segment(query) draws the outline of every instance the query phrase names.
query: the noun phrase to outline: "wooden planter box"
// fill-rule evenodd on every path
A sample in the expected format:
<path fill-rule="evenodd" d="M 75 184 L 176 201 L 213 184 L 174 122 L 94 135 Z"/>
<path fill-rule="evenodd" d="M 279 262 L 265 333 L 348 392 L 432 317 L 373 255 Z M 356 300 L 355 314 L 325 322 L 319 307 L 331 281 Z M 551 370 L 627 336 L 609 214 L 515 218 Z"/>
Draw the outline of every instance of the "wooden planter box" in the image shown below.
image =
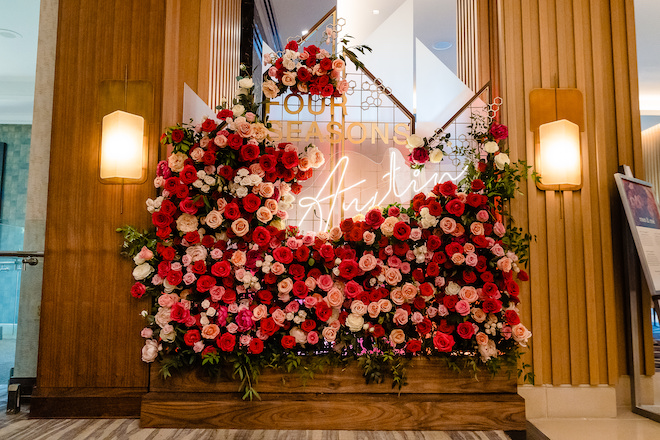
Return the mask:
<path fill-rule="evenodd" d="M 391 382 L 367 385 L 357 364 L 345 369 L 334 368 L 317 375 L 304 386 L 296 374 L 286 374 L 264 371 L 256 388 L 262 400 L 243 401 L 237 391 L 239 382 L 223 380 L 211 380 L 198 371 L 165 379 L 159 376 L 157 368 L 151 368 L 150 391 L 142 398 L 140 427 L 311 430 L 502 430 L 514 433 L 524 433 L 526 423 L 524 401 L 517 393 L 516 373 L 503 372 L 494 377 L 483 371 L 476 380 L 467 373 L 458 374 L 449 370 L 441 360 L 415 359 L 408 368 L 408 384 L 399 392 L 391 387 Z"/>

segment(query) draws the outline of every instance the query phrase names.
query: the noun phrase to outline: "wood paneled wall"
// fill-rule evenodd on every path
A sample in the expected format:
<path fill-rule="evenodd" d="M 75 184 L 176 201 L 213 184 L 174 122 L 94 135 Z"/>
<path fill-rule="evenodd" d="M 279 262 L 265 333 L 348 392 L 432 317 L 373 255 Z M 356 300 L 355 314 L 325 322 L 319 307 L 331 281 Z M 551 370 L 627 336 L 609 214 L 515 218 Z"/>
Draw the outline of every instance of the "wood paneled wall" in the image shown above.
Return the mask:
<path fill-rule="evenodd" d="M 530 179 L 524 189 L 525 195 L 517 198 L 512 207 L 517 221 L 536 237 L 531 246 L 531 282 L 525 289 L 522 315 L 533 331 L 532 349 L 526 360 L 532 361 L 538 384 L 614 384 L 625 371 L 622 252 L 621 214 L 613 176 L 620 164 L 629 164 L 639 178 L 644 175 L 641 154 L 633 10 L 631 0 L 594 1 L 584 0 L 496 0 L 497 16 L 494 25 L 498 27 L 500 92 L 504 100 L 502 119 L 509 127 L 509 143 L 512 159 L 525 159 L 533 164 L 534 138 L 529 126 L 529 92 L 535 88 L 577 88 L 583 93 L 586 129 L 581 135 L 584 186 L 580 192 L 541 192 Z"/>
<path fill-rule="evenodd" d="M 130 295 L 132 263 L 118 256 L 122 239 L 114 228 L 126 224 L 147 228 L 150 222 L 145 210 L 145 199 L 156 195 L 150 178 L 143 185 L 125 185 L 122 215 L 120 211 L 121 186 L 101 184 L 98 176 L 98 160 L 100 137 L 100 119 L 98 112 L 100 82 L 104 80 L 123 80 L 126 65 L 129 80 L 144 80 L 152 83 L 154 90 L 152 115 L 160 113 L 163 68 L 165 7 L 163 1 L 121 0 L 100 3 L 89 0 L 60 0 L 57 52 L 56 58 L 45 247 L 44 278 L 41 308 L 40 346 L 38 364 L 38 394 L 43 395 L 84 389 L 107 390 L 111 393 L 145 389 L 148 383 L 148 369 L 140 360 L 141 341 L 138 335 L 142 326 L 137 316 L 148 304 L 134 300 Z M 161 119 L 153 117 L 147 121 L 149 152 L 148 176 L 154 176 Z"/>
<path fill-rule="evenodd" d="M 33 416 L 138 416 L 141 396 L 148 388 L 148 366 L 139 359 L 143 342 L 139 336 L 143 323 L 138 314 L 148 307 L 148 300 L 137 301 L 130 296 L 132 262 L 118 256 L 123 238 L 114 229 L 127 223 L 142 228 L 151 227 L 150 217 L 145 208 L 145 200 L 156 195 L 152 182 L 159 155 L 159 137 L 163 127 L 181 121 L 183 86 L 185 81 L 204 98 L 217 101 L 229 88 L 238 72 L 238 39 L 240 35 L 240 0 L 115 0 L 101 3 L 90 0 L 60 0 L 53 108 L 52 135 L 41 317 L 37 391 L 33 396 L 31 412 Z M 149 164 L 147 182 L 141 185 L 125 185 L 122 215 L 120 211 L 121 186 L 102 184 L 98 177 L 98 155 L 100 140 L 99 89 L 102 80 L 124 80 L 124 67 L 128 65 L 128 79 L 149 81 L 153 86 L 152 116 L 148 123 Z"/>

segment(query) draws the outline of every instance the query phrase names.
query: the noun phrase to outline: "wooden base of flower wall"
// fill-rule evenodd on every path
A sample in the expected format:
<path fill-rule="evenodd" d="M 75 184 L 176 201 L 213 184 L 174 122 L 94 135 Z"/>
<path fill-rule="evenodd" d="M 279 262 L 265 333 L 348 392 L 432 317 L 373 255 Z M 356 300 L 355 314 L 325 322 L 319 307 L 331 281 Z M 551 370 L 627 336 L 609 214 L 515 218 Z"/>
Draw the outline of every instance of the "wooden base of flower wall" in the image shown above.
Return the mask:
<path fill-rule="evenodd" d="M 141 427 L 188 428 L 319 430 L 339 429 L 346 430 L 499 430 L 524 432 L 526 423 L 524 400 L 517 394 L 516 374 L 502 373 L 493 378 L 484 371 L 476 380 L 467 373 L 458 374 L 449 370 L 441 360 L 418 359 L 408 367 L 408 384 L 399 393 L 391 388 L 391 383 L 366 385 L 357 365 L 344 369 L 334 368 L 316 376 L 304 386 L 298 376 L 264 371 L 257 387 L 261 397 L 259 401 L 242 401 L 237 382 L 205 378 L 201 372 L 182 374 L 165 380 L 152 368 L 150 392 L 143 397 L 141 409 Z"/>

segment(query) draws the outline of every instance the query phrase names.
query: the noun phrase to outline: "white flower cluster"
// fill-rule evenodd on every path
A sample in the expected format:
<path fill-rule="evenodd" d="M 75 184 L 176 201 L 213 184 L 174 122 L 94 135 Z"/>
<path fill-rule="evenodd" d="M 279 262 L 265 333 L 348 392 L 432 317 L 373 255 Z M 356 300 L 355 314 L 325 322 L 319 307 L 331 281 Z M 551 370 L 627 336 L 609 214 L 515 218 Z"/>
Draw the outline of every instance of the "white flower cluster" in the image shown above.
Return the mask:
<path fill-rule="evenodd" d="M 436 217 L 430 214 L 428 207 L 423 207 L 420 211 L 421 218 L 420 222 L 420 226 L 425 229 L 429 229 L 429 228 L 437 226 L 439 219 Z"/>
<path fill-rule="evenodd" d="M 242 198 L 248 195 L 249 191 L 248 187 L 256 186 L 262 183 L 262 179 L 259 175 L 255 174 L 251 174 L 249 170 L 245 168 L 242 168 L 238 170 L 233 182 L 230 182 L 228 188 L 231 194 L 239 198 Z"/>

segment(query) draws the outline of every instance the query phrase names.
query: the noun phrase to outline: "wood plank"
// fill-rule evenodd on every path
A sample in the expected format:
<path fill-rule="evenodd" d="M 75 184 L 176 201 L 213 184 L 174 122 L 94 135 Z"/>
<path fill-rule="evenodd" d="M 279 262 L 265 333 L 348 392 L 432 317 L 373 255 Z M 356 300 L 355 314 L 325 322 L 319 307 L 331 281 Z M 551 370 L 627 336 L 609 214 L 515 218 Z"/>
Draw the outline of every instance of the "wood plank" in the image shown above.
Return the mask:
<path fill-rule="evenodd" d="M 525 430 L 524 400 L 519 395 L 469 395 L 403 395 L 399 397 L 390 395 L 340 394 L 297 395 L 265 394 L 260 401 L 244 401 L 234 394 L 226 395 L 213 393 L 195 394 L 165 393 L 149 393 L 143 398 L 141 414 L 141 428 L 178 428 L 185 427 L 239 429 L 284 429 L 309 430 L 336 429 L 340 426 L 344 430 L 422 430 Z"/>
<path fill-rule="evenodd" d="M 313 379 L 304 383 L 298 374 L 288 374 L 269 370 L 263 371 L 256 388 L 259 393 L 334 393 L 338 394 L 353 393 L 380 394 L 422 394 L 445 393 L 451 394 L 466 393 L 517 393 L 517 371 L 503 371 L 494 377 L 484 371 L 474 378 L 467 370 L 459 374 L 448 369 L 444 361 L 437 359 L 427 359 L 421 358 L 413 360 L 407 370 L 408 384 L 400 390 L 392 388 L 391 381 L 386 378 L 382 384 L 366 384 L 360 368 L 354 364 L 346 368 L 332 367 L 321 373 L 315 374 Z M 151 368 L 150 383 L 149 389 L 153 392 L 181 392 L 185 393 L 214 392 L 237 393 L 239 382 L 228 378 L 210 378 L 201 370 L 185 371 L 166 379 L 162 378 L 157 368 Z"/>
<path fill-rule="evenodd" d="M 140 413 L 140 407 L 143 395 L 147 392 L 147 388 L 136 388 L 36 388 L 31 398 L 30 409 L 30 418 L 138 418 Z"/>

